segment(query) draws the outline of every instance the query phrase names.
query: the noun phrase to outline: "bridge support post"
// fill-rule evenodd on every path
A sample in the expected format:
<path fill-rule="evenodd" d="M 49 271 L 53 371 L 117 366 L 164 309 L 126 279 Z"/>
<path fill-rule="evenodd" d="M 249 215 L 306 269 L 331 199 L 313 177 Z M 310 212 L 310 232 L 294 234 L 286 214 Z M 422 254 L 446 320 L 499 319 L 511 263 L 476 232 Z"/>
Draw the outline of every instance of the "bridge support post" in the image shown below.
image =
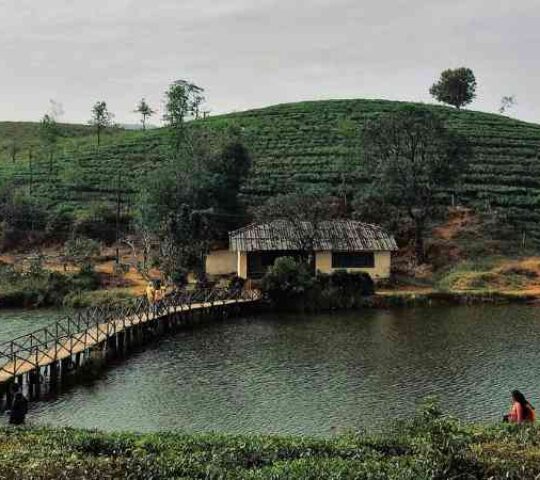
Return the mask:
<path fill-rule="evenodd" d="M 0 412 L 6 411 L 9 405 L 8 394 L 10 386 L 9 382 L 4 382 L 6 383 L 0 384 Z"/>
<path fill-rule="evenodd" d="M 58 382 L 59 378 L 59 366 L 58 361 L 53 361 L 49 366 L 49 385 L 51 390 L 54 391 Z"/>
<path fill-rule="evenodd" d="M 117 348 L 116 343 L 116 335 L 112 335 L 106 340 L 105 345 L 106 358 L 114 358 L 116 355 Z"/>
<path fill-rule="evenodd" d="M 71 357 L 63 358 L 60 362 L 60 380 L 63 380 L 67 375 L 69 373 L 72 362 Z"/>

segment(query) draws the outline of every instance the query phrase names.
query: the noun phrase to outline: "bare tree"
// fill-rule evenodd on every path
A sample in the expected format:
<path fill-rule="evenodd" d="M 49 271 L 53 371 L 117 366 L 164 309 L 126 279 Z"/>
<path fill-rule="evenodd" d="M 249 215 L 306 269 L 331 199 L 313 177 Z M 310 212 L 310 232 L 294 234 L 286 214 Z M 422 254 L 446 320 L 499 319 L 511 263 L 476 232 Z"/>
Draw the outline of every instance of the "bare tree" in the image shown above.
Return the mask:
<path fill-rule="evenodd" d="M 339 213 L 339 202 L 336 198 L 313 193 L 292 193 L 278 195 L 268 199 L 266 203 L 254 210 L 254 217 L 258 223 L 267 223 L 277 221 L 285 221 L 297 233 L 289 238 L 295 245 L 296 249 L 301 252 L 306 259 L 310 259 L 313 253 L 317 239 L 320 235 L 324 223 L 335 218 Z"/>
<path fill-rule="evenodd" d="M 507 112 L 510 109 L 514 107 L 517 103 L 515 96 L 516 95 L 511 95 L 509 96 L 503 96 L 501 99 L 501 103 L 499 109 L 499 113 L 503 114 Z"/>

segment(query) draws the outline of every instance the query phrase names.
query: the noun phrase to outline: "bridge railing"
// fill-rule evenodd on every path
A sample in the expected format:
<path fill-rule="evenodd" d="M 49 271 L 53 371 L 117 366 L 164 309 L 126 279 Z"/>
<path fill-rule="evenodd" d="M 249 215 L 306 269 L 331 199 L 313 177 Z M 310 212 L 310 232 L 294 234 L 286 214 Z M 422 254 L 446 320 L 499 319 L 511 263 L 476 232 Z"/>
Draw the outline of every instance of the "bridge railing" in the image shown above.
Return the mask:
<path fill-rule="evenodd" d="M 135 325 L 148 322 L 160 317 L 182 310 L 190 310 L 196 304 L 211 307 L 218 303 L 228 302 L 235 303 L 247 300 L 256 300 L 259 292 L 216 288 L 179 291 L 174 292 L 155 304 L 151 304 L 143 297 L 138 298 L 133 304 L 122 306 L 97 306 L 78 311 L 74 316 L 62 319 L 50 325 L 20 336 L 6 342 L 0 343 L 0 373 L 15 377 L 30 364 L 33 368 L 56 361 L 60 357 L 70 356 L 74 353 L 85 350 L 90 346 L 100 343 L 120 331 Z"/>

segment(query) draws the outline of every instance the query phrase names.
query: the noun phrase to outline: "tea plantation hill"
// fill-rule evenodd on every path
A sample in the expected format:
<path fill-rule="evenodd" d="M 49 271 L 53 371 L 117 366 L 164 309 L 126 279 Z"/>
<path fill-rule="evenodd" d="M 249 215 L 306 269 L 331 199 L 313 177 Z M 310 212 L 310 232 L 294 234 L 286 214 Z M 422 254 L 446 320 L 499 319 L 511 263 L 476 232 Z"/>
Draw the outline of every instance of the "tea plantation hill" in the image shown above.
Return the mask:
<path fill-rule="evenodd" d="M 245 141 L 254 158 L 254 167 L 242 193 L 248 203 L 255 204 L 267 197 L 305 185 L 315 186 L 332 193 L 338 191 L 343 180 L 359 160 L 359 135 L 349 135 L 345 131 L 356 130 L 368 119 L 403 106 L 405 102 L 374 100 L 331 100 L 294 103 L 211 117 L 190 123 L 191 128 L 207 128 L 212 132 L 233 124 L 241 127 Z M 34 159 L 31 174 L 27 158 L 13 163 L 5 152 L 0 163 L 0 178 L 15 179 L 20 187 L 27 188 L 31 180 L 33 193 L 53 207 L 82 212 L 97 202 L 117 202 L 120 184 L 122 201 L 129 208 L 131 195 L 137 182 L 164 157 L 167 129 L 144 131 L 113 131 L 105 138 L 101 147 L 97 149 L 93 136 L 63 139 L 51 164 L 47 155 L 43 154 Z M 540 242 L 540 126 L 493 114 L 426 105 L 430 109 L 444 116 L 448 127 L 465 135 L 474 148 L 475 158 L 466 175 L 459 196 L 462 203 L 499 208 L 526 231 L 528 236 Z"/>

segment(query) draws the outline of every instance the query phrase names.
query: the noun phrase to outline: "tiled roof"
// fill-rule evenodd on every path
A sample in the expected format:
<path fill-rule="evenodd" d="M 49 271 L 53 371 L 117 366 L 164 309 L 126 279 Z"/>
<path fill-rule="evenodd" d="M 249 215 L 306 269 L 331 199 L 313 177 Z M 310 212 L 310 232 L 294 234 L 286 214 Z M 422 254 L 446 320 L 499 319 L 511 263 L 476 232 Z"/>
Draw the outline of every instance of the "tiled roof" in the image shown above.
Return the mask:
<path fill-rule="evenodd" d="M 309 222 L 294 223 L 286 220 L 278 220 L 262 224 L 252 224 L 229 233 L 229 246 L 232 251 L 265 251 L 288 250 L 303 250 L 311 244 L 314 251 L 345 251 L 350 252 L 359 251 L 392 251 L 397 249 L 396 240 L 379 226 L 351 220 L 322 221 L 315 226 Z"/>

